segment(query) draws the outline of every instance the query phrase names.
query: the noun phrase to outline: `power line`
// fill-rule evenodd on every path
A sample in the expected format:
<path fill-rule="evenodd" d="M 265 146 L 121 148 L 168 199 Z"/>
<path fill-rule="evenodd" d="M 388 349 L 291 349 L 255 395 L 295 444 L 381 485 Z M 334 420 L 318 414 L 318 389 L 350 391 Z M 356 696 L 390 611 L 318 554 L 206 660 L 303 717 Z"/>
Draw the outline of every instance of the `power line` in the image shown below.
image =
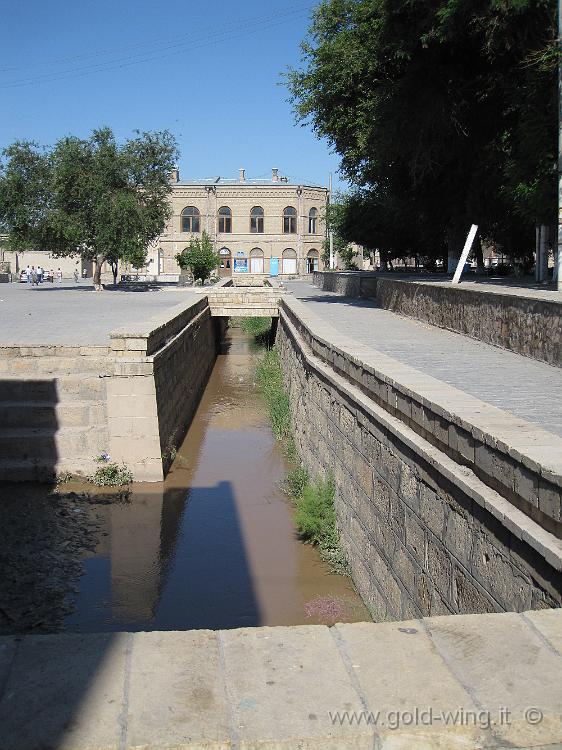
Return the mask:
<path fill-rule="evenodd" d="M 168 52 L 174 50 L 173 54 L 183 51 L 186 47 L 197 49 L 221 41 L 227 41 L 259 30 L 273 27 L 308 15 L 308 11 L 303 13 L 302 6 L 273 15 L 249 17 L 234 24 L 224 25 L 224 31 L 220 30 L 210 34 L 186 35 L 175 37 L 174 43 L 156 41 L 145 43 L 143 51 L 133 55 L 129 55 L 102 62 L 65 70 L 55 71 L 13 81 L 0 85 L 0 88 L 12 88 L 56 80 L 62 80 L 65 76 L 74 77 L 78 74 L 110 70 L 134 64 L 155 60 L 169 56 Z M 66 60 L 83 59 L 94 56 L 99 57 L 99 53 L 94 52 L 72 58 L 66 58 Z M 141 46 L 140 42 L 132 47 Z M 233 33 L 233 29 L 241 31 Z"/>

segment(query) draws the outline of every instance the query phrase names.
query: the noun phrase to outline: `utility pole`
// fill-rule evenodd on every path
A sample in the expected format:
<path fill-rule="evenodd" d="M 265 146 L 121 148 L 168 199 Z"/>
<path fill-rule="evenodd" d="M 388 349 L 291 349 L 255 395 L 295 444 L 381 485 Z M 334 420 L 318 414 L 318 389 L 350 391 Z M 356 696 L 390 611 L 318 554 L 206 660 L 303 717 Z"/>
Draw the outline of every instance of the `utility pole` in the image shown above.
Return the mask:
<path fill-rule="evenodd" d="M 562 0 L 558 0 L 558 38 L 556 41 L 558 53 L 558 236 L 555 271 L 556 275 L 556 288 L 562 293 L 562 60 L 560 56 L 562 36 Z"/>
<path fill-rule="evenodd" d="M 335 266 L 334 252 L 333 247 L 333 231 L 330 224 L 328 232 L 329 242 L 329 268 L 333 270 Z M 329 182 L 328 205 L 332 204 L 331 203 L 332 191 L 332 172 L 329 175 Z M 562 3 L 562 0 L 558 1 Z"/>

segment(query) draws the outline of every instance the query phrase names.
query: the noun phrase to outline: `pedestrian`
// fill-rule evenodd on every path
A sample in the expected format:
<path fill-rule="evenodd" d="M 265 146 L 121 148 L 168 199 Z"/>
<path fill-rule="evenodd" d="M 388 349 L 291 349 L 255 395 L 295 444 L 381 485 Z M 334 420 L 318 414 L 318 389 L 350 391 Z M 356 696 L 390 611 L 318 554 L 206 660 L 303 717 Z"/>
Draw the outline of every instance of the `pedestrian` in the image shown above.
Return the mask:
<path fill-rule="evenodd" d="M 47 276 L 47 280 L 52 284 L 54 281 L 54 273 L 53 269 L 52 269 L 48 271 Z"/>
<path fill-rule="evenodd" d="M 26 279 L 28 284 L 31 285 L 32 283 L 32 273 L 31 266 L 28 264 L 26 268 Z"/>
<path fill-rule="evenodd" d="M 38 276 L 37 271 L 34 266 L 31 266 L 31 282 L 32 286 L 38 286 Z"/>
<path fill-rule="evenodd" d="M 79 274 L 77 268 L 75 268 L 74 273 L 74 277 L 75 283 L 78 283 L 79 279 Z"/>
<path fill-rule="evenodd" d="M 60 285 L 62 282 L 62 272 L 60 266 L 57 270 L 57 280 Z"/>
<path fill-rule="evenodd" d="M 43 282 L 44 271 L 42 267 L 38 265 L 37 270 L 37 278 L 38 284 Z"/>

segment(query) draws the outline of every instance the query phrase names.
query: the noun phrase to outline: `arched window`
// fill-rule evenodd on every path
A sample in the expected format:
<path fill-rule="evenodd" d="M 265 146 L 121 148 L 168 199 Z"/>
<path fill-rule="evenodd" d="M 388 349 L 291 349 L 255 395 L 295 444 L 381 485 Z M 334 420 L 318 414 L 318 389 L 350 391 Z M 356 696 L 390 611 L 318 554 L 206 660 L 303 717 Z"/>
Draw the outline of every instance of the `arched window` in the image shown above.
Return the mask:
<path fill-rule="evenodd" d="M 308 232 L 311 234 L 316 234 L 317 230 L 317 222 L 318 212 L 316 208 L 311 208 L 309 212 Z"/>
<path fill-rule="evenodd" d="M 195 206 L 188 206 L 182 211 L 181 218 L 181 224 L 182 232 L 196 233 L 200 233 L 200 212 Z"/>
<path fill-rule="evenodd" d="M 264 254 L 262 249 L 258 248 L 253 248 L 250 253 L 250 272 L 257 274 L 264 274 Z"/>
<path fill-rule="evenodd" d="M 219 209 L 218 214 L 218 233 L 232 233 L 232 213 L 229 207 L 224 206 Z"/>
<path fill-rule="evenodd" d="M 312 249 L 308 251 L 306 260 L 307 272 L 310 274 L 318 270 L 319 254 L 318 250 Z"/>
<path fill-rule="evenodd" d="M 264 212 L 263 208 L 259 206 L 256 206 L 251 209 L 250 214 L 250 233 L 264 233 Z"/>
<path fill-rule="evenodd" d="M 288 233 L 292 234 L 297 232 L 297 210 L 293 207 L 289 206 L 284 209 L 283 216 L 283 233 Z"/>
<path fill-rule="evenodd" d="M 297 274 L 297 258 L 295 250 L 291 248 L 288 248 L 283 251 L 282 258 L 282 274 Z"/>

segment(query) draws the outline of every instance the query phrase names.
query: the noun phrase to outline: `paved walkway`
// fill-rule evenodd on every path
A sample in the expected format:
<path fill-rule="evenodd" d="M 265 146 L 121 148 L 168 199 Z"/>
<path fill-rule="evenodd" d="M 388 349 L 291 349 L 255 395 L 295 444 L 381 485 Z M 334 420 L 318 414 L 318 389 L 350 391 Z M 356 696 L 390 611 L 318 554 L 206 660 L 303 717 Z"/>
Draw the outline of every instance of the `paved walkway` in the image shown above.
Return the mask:
<path fill-rule="evenodd" d="M 114 328 L 151 319 L 167 308 L 175 306 L 188 299 L 187 295 L 195 301 L 198 297 L 194 294 L 180 289 L 114 290 L 95 292 L 90 280 L 76 284 L 64 281 L 62 285 L 46 283 L 36 287 L 18 283 L 0 284 L 0 346 L 13 345 L 105 345 L 109 343 L 109 332 Z"/>
<path fill-rule="evenodd" d="M 305 281 L 287 282 L 287 288 L 321 318 L 339 332 L 356 341 L 468 393 L 479 399 L 562 437 L 562 370 L 455 333 L 404 317 L 377 307 L 375 302 L 344 298 L 334 293 L 322 291 Z"/>
<path fill-rule="evenodd" d="M 381 749 L 466 750 L 474 748 L 560 748 L 562 740 L 562 611 L 550 610 L 538 612 L 440 617 L 404 622 L 243 629 L 239 630 L 96 634 L 67 634 L 0 638 L 0 747 L 4 750 L 71 750 L 162 749 L 265 750 L 364 750 Z"/>

